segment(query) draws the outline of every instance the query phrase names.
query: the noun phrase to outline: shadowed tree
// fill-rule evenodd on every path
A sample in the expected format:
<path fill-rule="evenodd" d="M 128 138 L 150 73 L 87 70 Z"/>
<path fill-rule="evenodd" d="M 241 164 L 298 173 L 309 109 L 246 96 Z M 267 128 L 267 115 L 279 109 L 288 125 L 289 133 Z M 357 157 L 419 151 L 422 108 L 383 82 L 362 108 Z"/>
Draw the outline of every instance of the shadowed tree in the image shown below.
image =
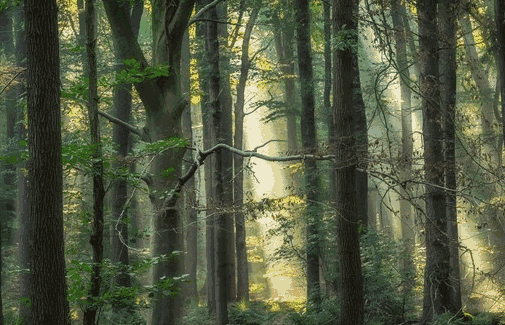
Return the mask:
<path fill-rule="evenodd" d="M 31 225 L 30 239 L 31 277 L 31 308 L 33 324 L 44 324 L 65 325 L 69 322 L 66 290 L 63 227 L 63 208 L 62 191 L 63 187 L 61 145 L 59 51 L 57 5 L 55 0 L 28 0 L 25 2 L 26 18 L 27 71 L 27 90 L 28 138 L 30 159 L 28 165 L 28 206 Z"/>

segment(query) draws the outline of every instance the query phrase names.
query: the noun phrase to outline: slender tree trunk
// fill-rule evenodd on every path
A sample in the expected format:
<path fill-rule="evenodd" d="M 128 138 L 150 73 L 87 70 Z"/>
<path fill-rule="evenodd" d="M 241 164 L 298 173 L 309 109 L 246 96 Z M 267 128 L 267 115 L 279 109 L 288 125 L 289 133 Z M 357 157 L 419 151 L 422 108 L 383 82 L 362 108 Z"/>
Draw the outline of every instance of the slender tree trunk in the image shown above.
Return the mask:
<path fill-rule="evenodd" d="M 66 289 L 63 228 L 63 210 L 62 191 L 63 187 L 61 153 L 59 50 L 57 10 L 56 1 L 25 0 L 26 18 L 27 70 L 28 73 L 27 86 L 28 137 L 30 161 L 28 165 L 28 173 L 29 185 L 28 190 L 29 212 L 31 224 L 30 238 L 31 278 L 32 282 L 30 299 L 33 324 L 44 324 L 65 325 L 69 322 Z"/>
<path fill-rule="evenodd" d="M 414 221 L 412 211 L 412 204 L 410 200 L 410 194 L 412 191 L 412 165 L 413 143 L 412 135 L 411 98 L 411 87 L 409 65 L 407 53 L 407 42 L 404 23 L 403 4 L 398 0 L 393 2 L 392 6 L 392 15 L 395 37 L 395 47 L 401 95 L 402 150 L 402 158 L 400 167 L 400 171 L 402 186 L 400 204 L 400 212 L 402 239 L 405 247 L 404 251 L 405 255 L 401 263 L 402 273 L 405 278 L 405 284 L 402 291 L 407 295 L 410 293 L 413 287 L 413 279 L 415 268 L 413 259 L 414 249 Z"/>
<path fill-rule="evenodd" d="M 456 95 L 457 77 L 456 72 L 457 68 L 456 59 L 456 16 L 458 12 L 458 0 L 442 0 L 439 4 L 439 10 L 440 42 L 441 48 L 439 62 L 439 69 L 441 85 L 441 107 L 444 117 L 443 122 L 445 146 L 444 150 L 445 156 L 445 186 L 447 190 L 445 194 L 447 221 L 447 231 L 450 242 L 450 311 L 454 313 L 462 312 L 459 254 L 459 244 L 457 214 L 456 200 L 457 180 L 455 144 L 456 144 L 455 130 L 456 112 Z"/>
<path fill-rule="evenodd" d="M 118 288 L 125 287 L 131 287 L 131 278 L 126 271 L 129 264 L 129 252 L 128 247 L 129 239 L 128 224 L 124 221 L 132 215 L 129 212 L 131 207 L 126 206 L 128 199 L 128 186 L 126 177 L 118 177 L 114 182 L 112 186 L 112 222 L 113 226 L 112 235 L 112 262 L 120 267 L 121 271 L 114 279 L 114 283 Z M 118 83 L 113 87 L 114 116 L 119 119 L 126 122 L 130 123 L 132 104 L 132 85 L 125 83 Z M 130 146 L 130 135 L 128 129 L 114 123 L 113 128 L 113 141 L 117 144 L 118 148 L 117 154 L 119 158 L 113 165 L 113 169 L 129 168 L 128 164 L 125 160 Z M 131 13 L 130 20 L 134 33 L 134 37 L 138 36 L 138 31 L 143 10 L 143 0 L 138 0 L 133 3 L 131 10 L 129 4 L 123 3 Z M 125 68 L 123 64 L 123 58 L 118 48 L 119 42 L 113 38 L 116 58 L 115 64 L 116 74 L 118 74 Z M 132 313 L 132 301 L 124 301 L 113 304 L 114 313 L 121 314 L 123 310 Z M 133 224 L 135 221 L 130 218 Z"/>
<path fill-rule="evenodd" d="M 31 277 L 30 270 L 31 261 L 29 243 L 30 227 L 31 223 L 28 212 L 27 191 L 27 178 L 23 170 L 25 164 L 19 164 L 17 172 L 18 188 L 17 198 L 18 196 L 17 208 L 20 226 L 19 229 L 19 261 L 20 267 L 23 271 L 20 274 L 20 295 L 22 299 L 19 306 L 19 318 L 24 325 L 31 325 L 31 310 L 28 305 L 26 299 L 30 298 L 31 286 Z M 17 66 L 22 67 L 26 67 L 26 46 L 25 17 L 24 4 L 17 7 L 15 18 L 16 44 L 16 56 Z M 17 122 L 16 137 L 18 141 L 27 139 L 27 133 L 25 121 L 25 109 L 23 109 L 22 100 L 17 100 L 17 114 L 16 118 Z M 25 83 L 25 79 L 21 78 L 19 83 L 16 86 L 17 98 L 21 99 L 26 90 Z"/>
<path fill-rule="evenodd" d="M 93 227 L 90 241 L 93 251 L 93 264 L 91 278 L 91 285 L 88 295 L 88 304 L 84 311 L 83 320 L 83 324 L 88 325 L 94 325 L 98 321 L 97 317 L 97 313 L 99 306 L 100 291 L 102 282 L 101 265 L 103 261 L 103 227 L 104 223 L 103 204 L 105 193 L 103 182 L 103 167 L 98 116 L 98 93 L 97 70 L 96 47 L 96 35 L 95 0 L 86 0 L 86 29 L 87 43 L 86 41 L 89 87 L 88 113 L 90 124 L 91 142 L 93 146 L 92 158 L 93 192 Z"/>
<path fill-rule="evenodd" d="M 229 211 L 233 205 L 233 154 L 228 151 L 222 151 L 223 185 L 223 202 L 226 213 L 227 250 L 227 275 L 226 273 L 228 287 L 227 298 L 229 302 L 236 301 L 236 279 L 235 246 L 234 219 Z M 230 59 L 226 51 L 219 56 L 220 82 L 221 90 L 220 101 L 222 109 L 221 120 L 221 135 L 217 142 L 227 144 L 233 146 L 233 136 L 232 127 L 233 121 L 232 117 L 233 103 L 231 92 L 230 77 Z M 229 47 L 226 41 L 229 38 L 227 29 L 229 24 L 218 24 L 218 38 L 224 41 L 224 46 Z M 228 21 L 227 7 L 227 3 L 223 2 L 217 6 L 219 21 Z"/>
<path fill-rule="evenodd" d="M 301 129 L 303 149 L 308 154 L 315 154 L 317 147 L 316 139 L 314 89 L 311 46 L 310 33 L 310 24 L 311 20 L 308 0 L 297 0 L 295 6 L 296 10 L 297 32 L 298 65 L 299 67 L 302 110 L 301 119 Z M 318 226 L 320 222 L 319 217 L 318 201 L 319 183 L 317 165 L 316 159 L 306 159 L 305 164 L 306 205 L 307 231 L 306 229 L 307 247 L 307 295 L 309 304 L 313 304 L 316 309 L 319 308 L 321 298 L 320 293 L 319 264 L 320 249 L 319 248 L 319 235 Z"/>
<path fill-rule="evenodd" d="M 214 255 L 215 261 L 214 270 L 215 274 L 213 291 L 215 289 L 217 325 L 225 325 L 227 322 L 227 295 L 228 291 L 227 276 L 227 226 L 226 213 L 223 212 L 224 195 L 223 162 L 222 154 L 219 150 L 211 159 L 212 173 L 212 185 L 214 189 L 212 211 L 215 225 L 214 230 Z M 219 46 L 217 21 L 218 21 L 217 9 L 214 7 L 209 10 L 207 28 L 207 48 L 209 59 L 209 102 L 207 106 L 209 120 L 207 121 L 211 126 L 210 139 L 215 144 L 222 138 L 222 110 L 220 92 Z"/>
<path fill-rule="evenodd" d="M 243 210 L 243 181 L 244 177 L 243 168 L 243 157 L 235 154 L 234 159 L 235 178 L 234 176 L 234 202 L 235 216 L 236 238 L 237 266 L 237 301 L 249 301 L 249 286 L 246 238 L 245 218 Z M 251 13 L 245 29 L 242 45 L 242 50 L 240 74 L 239 81 L 237 87 L 237 97 L 235 105 L 235 124 L 234 147 L 243 151 L 244 116 L 245 90 L 250 66 L 249 53 L 249 44 L 253 28 L 259 12 L 259 8 L 254 8 Z"/>
<path fill-rule="evenodd" d="M 186 287 L 185 301 L 189 300 L 190 306 L 197 306 L 198 302 L 197 279 L 197 267 L 198 245 L 197 241 L 198 229 L 197 212 L 195 208 L 196 202 L 196 196 L 195 179 L 192 177 L 185 185 L 184 199 L 186 227 L 186 244 L 185 267 L 185 273 L 189 275 L 189 282 Z M 181 60 L 181 86 L 182 92 L 190 98 L 190 59 L 191 61 L 189 35 L 186 31 L 183 41 Z M 192 145 L 197 145 L 193 141 L 191 104 L 183 111 L 182 120 L 182 130 L 184 138 L 192 141 Z M 186 153 L 186 159 L 193 161 L 191 152 Z M 189 167 L 186 163 L 185 172 Z"/>
<path fill-rule="evenodd" d="M 497 56 L 498 60 L 498 64 L 500 84 L 501 105 L 502 119 L 503 128 L 502 132 L 502 136 L 505 140 L 505 2 L 499 0 L 495 0 L 497 34 L 498 54 Z"/>
<path fill-rule="evenodd" d="M 341 272 L 340 277 L 341 312 L 340 319 L 340 324 L 347 324 L 364 325 L 364 311 L 363 280 L 362 276 L 358 227 L 359 222 L 356 205 L 356 170 L 357 158 L 355 132 L 355 121 L 353 115 L 354 110 L 353 101 L 353 84 L 347 80 L 353 76 L 353 62 L 357 44 L 356 19 L 358 4 L 358 0 L 334 0 L 334 9 L 333 13 L 334 25 L 334 36 L 343 35 L 345 43 L 335 49 L 334 54 L 335 73 L 334 98 L 334 120 L 336 131 L 336 139 L 333 144 L 336 149 L 336 177 L 335 181 L 336 197 L 335 207 L 338 220 L 337 227 L 338 248 Z"/>
<path fill-rule="evenodd" d="M 446 206 L 444 191 L 444 171 L 442 166 L 444 161 L 442 143 L 443 136 L 442 127 L 442 115 L 440 109 L 440 99 L 438 61 L 439 55 L 437 19 L 437 0 L 427 0 L 418 3 L 419 39 L 420 58 L 422 58 L 420 78 L 420 91 L 422 98 L 423 120 L 424 158 L 425 179 L 427 183 L 425 187 L 426 207 L 426 259 L 422 324 L 430 324 L 435 317 L 445 312 L 450 306 L 450 281 L 449 277 L 450 263 L 449 243 L 447 231 Z"/>

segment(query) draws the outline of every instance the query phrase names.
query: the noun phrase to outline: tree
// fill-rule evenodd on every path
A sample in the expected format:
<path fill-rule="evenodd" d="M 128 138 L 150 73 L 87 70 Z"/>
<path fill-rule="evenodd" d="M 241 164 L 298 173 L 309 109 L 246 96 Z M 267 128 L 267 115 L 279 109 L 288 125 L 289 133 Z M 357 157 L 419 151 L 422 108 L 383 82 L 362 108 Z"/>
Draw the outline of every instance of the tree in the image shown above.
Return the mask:
<path fill-rule="evenodd" d="M 58 36 L 57 5 L 55 0 L 40 1 L 36 0 L 26 0 L 27 85 L 28 140 L 30 160 L 28 166 L 28 199 L 31 228 L 30 236 L 31 240 L 30 252 L 31 262 L 31 302 L 32 320 L 34 324 L 47 324 L 64 325 L 68 323 L 68 304 L 66 298 L 65 264 L 64 255 L 61 144 L 60 117 L 59 41 Z"/>
<path fill-rule="evenodd" d="M 459 11 L 459 7 L 458 0 L 442 0 L 439 5 L 440 47 L 439 69 L 440 77 L 441 108 L 443 113 L 443 120 L 445 164 L 445 172 L 447 232 L 450 242 L 450 303 L 449 310 L 454 313 L 460 312 L 462 307 L 461 298 L 460 272 L 459 257 L 459 245 L 456 198 L 457 182 L 456 159 L 456 91 L 457 79 L 456 72 L 457 68 L 456 61 L 456 15 Z"/>
<path fill-rule="evenodd" d="M 295 15 L 297 23 L 296 27 L 297 35 L 298 63 L 300 77 L 302 110 L 301 119 L 301 129 L 303 149 L 306 153 L 315 154 L 317 147 L 316 141 L 314 87 L 312 61 L 310 31 L 310 24 L 311 20 L 308 0 L 297 0 L 295 7 Z M 318 226 L 320 222 L 318 219 L 318 182 L 319 184 L 317 165 L 317 161 L 313 159 L 309 159 L 305 160 L 306 205 L 307 230 L 306 234 L 307 242 L 307 292 L 308 302 L 314 304 L 318 309 L 320 302 L 319 257 L 320 255 Z"/>
<path fill-rule="evenodd" d="M 505 137 L 505 85 L 505 2 L 497 0 L 495 2 L 497 34 L 498 54 L 497 56 L 498 60 L 498 67 L 499 73 L 498 75 L 500 82 L 501 110 L 502 114 L 502 122 L 503 128 L 502 135 L 505 140 Z"/>
<path fill-rule="evenodd" d="M 125 221 L 131 214 L 128 209 L 128 186 L 127 179 L 121 175 L 113 181 L 112 190 L 112 214 L 113 222 L 112 243 L 112 262 L 120 265 L 120 273 L 115 277 L 114 281 L 117 287 L 131 287 L 131 277 L 127 273 L 125 268 L 129 265 L 129 250 L 127 245 L 129 241 L 128 225 Z M 118 82 L 114 87 L 113 91 L 114 109 L 114 116 L 123 121 L 130 123 L 132 104 L 132 87 L 131 83 L 123 82 Z M 114 164 L 113 169 L 118 170 L 121 168 L 128 168 L 128 164 L 124 162 L 130 148 L 131 139 L 129 130 L 119 124 L 113 124 L 113 141 L 118 145 L 117 152 L 119 157 Z M 133 37 L 137 39 L 144 4 L 142 0 L 136 0 L 132 6 L 126 2 L 122 3 L 127 6 L 126 11 L 130 13 L 129 17 L 132 27 L 133 33 Z M 118 45 L 115 38 L 113 38 L 116 60 L 116 74 L 119 74 L 122 70 L 126 68 L 123 62 L 124 58 L 121 56 L 121 52 L 117 49 Z M 129 310 L 129 307 L 122 302 L 118 303 L 114 303 L 113 306 L 116 314 L 125 309 Z"/>
<path fill-rule="evenodd" d="M 419 80 L 422 99 L 423 123 L 425 185 L 426 217 L 426 260 L 424 284 L 424 294 L 422 323 L 427 324 L 432 322 L 434 318 L 449 309 L 450 303 L 450 282 L 449 275 L 450 265 L 449 242 L 447 235 L 446 205 L 444 191 L 444 175 L 443 164 L 444 160 L 442 144 L 443 140 L 442 123 L 443 119 L 440 109 L 440 90 L 438 64 L 439 55 L 437 17 L 437 0 L 432 0 L 418 2 L 419 44 L 420 57 L 422 61 Z"/>
<path fill-rule="evenodd" d="M 243 210 L 243 197 L 244 191 L 243 184 L 244 180 L 243 165 L 243 157 L 234 154 L 234 163 L 235 173 L 238 174 L 234 179 L 234 200 L 235 216 L 236 238 L 237 274 L 237 301 L 249 301 L 249 276 L 247 255 L 245 222 L 246 222 Z M 249 56 L 249 47 L 251 35 L 261 6 L 261 1 L 257 7 L 252 10 L 245 28 L 242 45 L 242 50 L 240 71 L 240 75 L 237 87 L 237 97 L 235 105 L 235 122 L 234 149 L 243 150 L 244 118 L 245 91 L 251 62 Z"/>
<path fill-rule="evenodd" d="M 340 285 L 341 307 L 340 323 L 362 325 L 364 321 L 364 302 L 358 227 L 359 222 L 356 205 L 356 169 L 357 159 L 353 97 L 353 84 L 347 80 L 354 75 L 353 59 L 357 44 L 357 23 L 356 18 L 358 6 L 358 0 L 333 0 L 334 35 L 339 41 L 335 48 L 333 57 L 334 65 L 334 113 L 333 118 L 336 135 L 332 145 L 336 149 L 335 175 L 335 188 L 336 192 L 335 209 L 337 220 L 338 253 L 340 262 Z"/>
<path fill-rule="evenodd" d="M 181 116 L 189 100 L 181 93 L 180 78 L 180 67 L 182 39 L 194 8 L 195 0 L 182 0 L 178 1 L 153 1 L 152 7 L 153 37 L 153 64 L 164 72 L 153 77 L 145 78 L 134 84 L 144 106 L 146 113 L 145 139 L 152 142 L 176 137 L 180 138 L 181 130 Z M 181 250 L 181 232 L 177 230 L 181 225 L 179 210 L 176 204 L 178 195 L 167 195 L 167 185 L 174 184 L 173 175 L 179 176 L 182 167 L 181 160 L 184 150 L 175 148 L 166 151 L 154 159 L 151 170 L 153 176 L 147 180 L 150 191 L 150 199 L 155 212 L 153 225 L 155 233 L 152 252 L 156 255 L 170 255 Z M 106 13 L 121 56 L 125 59 L 134 60 L 144 72 L 150 67 L 132 31 L 129 13 L 120 2 L 113 0 L 103 0 Z M 180 300 L 175 297 L 178 293 L 179 283 L 173 283 L 171 290 L 172 296 L 162 295 L 163 289 L 156 295 L 151 320 L 153 325 L 164 324 L 176 324 L 180 322 L 181 312 Z M 153 274 L 153 282 L 168 281 L 180 275 L 182 270 L 180 258 L 171 258 L 156 265 Z M 167 172 L 173 169 L 173 173 Z"/>
<path fill-rule="evenodd" d="M 99 300 L 102 282 L 103 243 L 104 213 L 104 209 L 103 205 L 105 193 L 103 177 L 104 173 L 100 135 L 98 112 L 98 84 L 96 50 L 96 35 L 95 0 L 86 0 L 85 18 L 86 24 L 86 35 L 87 71 L 89 83 L 88 98 L 88 114 L 90 129 L 91 142 L 93 149 L 91 156 L 92 160 L 93 196 L 93 219 L 92 232 L 90 238 L 90 242 L 93 252 L 93 263 L 91 277 L 91 285 L 88 294 L 88 303 L 84 311 L 83 320 L 83 324 L 88 325 L 92 325 L 96 324 L 96 319 L 99 306 Z"/>
<path fill-rule="evenodd" d="M 407 45 L 404 7 L 400 0 L 392 2 L 392 19 L 394 31 L 396 56 L 396 61 L 401 92 L 401 96 L 402 154 L 400 168 L 400 181 L 404 184 L 400 191 L 401 196 L 400 203 L 400 211 L 402 238 L 405 244 L 405 256 L 402 262 L 402 269 L 404 276 L 413 276 L 415 269 L 413 258 L 414 250 L 414 221 L 412 211 L 412 204 L 410 200 L 410 194 L 412 190 L 412 159 L 413 149 L 411 109 L 412 105 L 411 88 L 412 87 L 407 52 Z M 407 281 L 403 291 L 408 294 L 412 288 L 412 281 Z"/>

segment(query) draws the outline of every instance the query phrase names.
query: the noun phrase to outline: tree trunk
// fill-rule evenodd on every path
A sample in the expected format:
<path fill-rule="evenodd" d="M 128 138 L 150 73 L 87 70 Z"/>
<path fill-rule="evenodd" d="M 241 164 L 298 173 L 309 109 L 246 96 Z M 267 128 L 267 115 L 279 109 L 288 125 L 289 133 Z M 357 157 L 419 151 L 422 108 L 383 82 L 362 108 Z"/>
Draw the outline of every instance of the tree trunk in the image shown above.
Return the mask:
<path fill-rule="evenodd" d="M 235 178 L 234 176 L 234 202 L 235 216 L 236 238 L 237 266 L 237 301 L 249 301 L 249 285 L 246 237 L 245 219 L 243 209 L 243 182 L 244 178 L 243 167 L 243 157 L 235 154 L 234 159 Z M 235 124 L 234 147 L 243 151 L 244 117 L 245 91 L 250 66 L 249 53 L 249 44 L 253 28 L 259 12 L 258 6 L 251 13 L 247 22 L 243 38 L 241 64 L 239 81 L 237 87 L 237 97 L 235 105 Z"/>
<path fill-rule="evenodd" d="M 317 147 L 316 139 L 314 89 L 311 46 L 310 31 L 310 24 L 311 20 L 308 0 L 297 0 L 295 5 L 297 26 L 297 36 L 298 64 L 299 68 L 302 110 L 301 115 L 301 130 L 303 149 L 306 154 L 315 154 Z M 319 243 L 319 235 L 318 226 L 320 222 L 318 204 L 319 180 L 318 176 L 317 163 L 316 159 L 305 159 L 306 207 L 307 228 L 306 232 L 307 248 L 307 290 L 308 304 L 313 306 L 318 309 L 321 301 L 319 271 L 319 258 L 320 254 Z"/>
<path fill-rule="evenodd" d="M 446 191 L 445 195 L 447 220 L 447 231 L 450 243 L 450 311 L 454 313 L 461 312 L 462 308 L 461 295 L 458 228 L 456 198 L 457 182 L 456 159 L 456 154 L 455 150 L 456 138 L 455 134 L 456 108 L 457 69 L 456 58 L 456 16 L 458 12 L 458 0 L 442 0 L 439 5 L 439 14 L 440 38 L 441 46 L 439 62 L 439 68 L 441 88 L 441 103 L 443 115 L 443 122 L 445 146 L 444 150 L 445 154 L 445 183 Z"/>
<path fill-rule="evenodd" d="M 402 187 L 400 190 L 400 213 L 402 238 L 404 245 L 404 256 L 401 262 L 402 275 L 405 279 L 403 290 L 404 294 L 409 295 L 413 287 L 413 279 L 415 268 L 413 259 L 414 251 L 414 220 L 412 212 L 412 204 L 410 200 L 412 189 L 412 159 L 413 149 L 411 109 L 412 105 L 411 98 L 411 84 L 408 58 L 407 53 L 407 42 L 404 23 L 403 5 L 399 0 L 392 3 L 392 18 L 394 29 L 396 57 L 401 95 L 401 114 L 402 136 L 402 157 L 400 167 L 400 180 Z"/>
<path fill-rule="evenodd" d="M 195 0 L 183 0 L 169 4 L 163 1 L 152 1 L 153 31 L 153 64 L 164 65 L 168 68 L 167 75 L 154 78 L 147 78 L 134 85 L 144 105 L 146 112 L 145 138 L 153 142 L 180 136 L 180 123 L 182 113 L 189 101 L 181 94 L 180 83 L 180 55 L 182 39 L 194 7 Z M 152 251 L 154 255 L 170 255 L 175 251 L 181 251 L 180 219 L 176 197 L 169 195 L 165 199 L 164 194 L 176 180 L 165 172 L 173 167 L 175 176 L 180 175 L 183 150 L 178 147 L 159 155 L 154 159 L 151 170 L 153 177 L 148 180 L 151 203 L 155 212 L 153 224 L 154 230 L 158 235 L 153 238 Z M 124 59 L 135 59 L 143 69 L 149 66 L 134 36 L 128 13 L 116 0 L 103 0 L 105 9 L 114 37 L 118 42 L 119 51 Z M 180 324 L 181 310 L 180 297 L 177 297 L 180 283 L 176 282 L 170 289 L 170 296 L 162 294 L 163 290 L 156 294 L 151 319 L 151 325 Z M 179 258 L 171 258 L 156 265 L 153 271 L 153 281 L 156 285 L 162 279 L 169 280 L 181 275 L 181 262 Z"/>
<path fill-rule="evenodd" d="M 128 247 L 129 239 L 128 224 L 124 222 L 129 216 L 130 207 L 126 206 L 128 202 L 128 186 L 126 177 L 118 177 L 114 182 L 112 186 L 112 222 L 113 226 L 112 235 L 112 262 L 120 267 L 121 271 L 113 280 L 117 288 L 126 287 L 131 287 L 131 277 L 126 273 L 126 269 L 129 265 L 129 252 Z M 130 123 L 132 104 L 132 85 L 125 83 L 117 83 L 113 89 L 114 115 L 117 119 Z M 129 168 L 128 164 L 125 160 L 130 146 L 130 135 L 127 129 L 117 124 L 113 124 L 113 140 L 117 145 L 118 149 L 117 152 L 118 158 L 113 165 L 113 170 L 118 170 L 122 168 Z M 131 13 L 130 20 L 135 40 L 138 35 L 138 28 L 143 10 L 143 0 L 136 0 L 130 11 L 130 5 L 125 4 Z M 122 314 L 126 311 L 132 314 L 132 301 L 113 302 L 113 310 L 118 315 Z M 115 65 L 116 74 L 119 74 L 125 67 L 123 63 L 123 58 L 118 48 L 119 42 L 113 38 L 116 58 Z"/>
<path fill-rule="evenodd" d="M 56 1 L 25 0 L 26 13 L 27 79 L 28 140 L 30 161 L 28 165 L 28 177 L 29 181 L 28 192 L 29 212 L 32 229 L 30 233 L 31 243 L 30 247 L 31 267 L 31 304 L 32 320 L 34 324 L 46 324 L 65 325 L 69 323 L 65 271 L 63 225 L 62 176 L 61 141 L 59 51 L 57 9 Z"/>
<path fill-rule="evenodd" d="M 334 51 L 334 78 L 335 82 L 334 89 L 334 120 L 336 131 L 336 138 L 333 144 L 336 149 L 336 177 L 335 181 L 336 197 L 335 207 L 338 219 L 337 226 L 338 250 L 341 270 L 340 279 L 341 311 L 340 324 L 349 324 L 364 325 L 364 307 L 363 286 L 358 227 L 359 222 L 356 205 L 356 170 L 357 158 L 355 132 L 355 127 L 353 99 L 353 84 L 347 80 L 353 76 L 353 63 L 357 42 L 357 25 L 356 18 L 358 6 L 358 0 L 334 0 L 334 37 L 342 34 L 344 43 Z"/>
<path fill-rule="evenodd" d="M 98 90 L 96 48 L 96 27 L 95 4 L 95 0 L 86 0 L 86 29 L 87 43 L 86 41 L 89 87 L 88 112 L 90 126 L 91 142 L 93 146 L 92 159 L 93 191 L 93 223 L 90 241 L 93 251 L 93 264 L 91 278 L 91 285 L 88 294 L 88 298 L 87 305 L 84 311 L 83 320 L 83 324 L 88 325 L 94 325 L 98 321 L 97 316 L 102 279 L 103 245 L 103 231 L 104 221 L 103 204 L 105 193 L 103 181 L 103 168 L 102 155 L 98 114 Z"/>
<path fill-rule="evenodd" d="M 498 0 L 495 1 L 496 13 L 497 39 L 498 48 L 497 49 L 498 53 L 497 57 L 498 61 L 498 68 L 499 72 L 498 75 L 500 82 L 500 89 L 499 89 L 501 97 L 502 126 L 503 128 L 502 132 L 502 136 L 505 140 L 505 2 Z"/>
<path fill-rule="evenodd" d="M 445 312 L 450 306 L 450 282 L 449 275 L 450 265 L 449 242 L 447 235 L 446 205 L 444 191 L 444 174 L 443 165 L 444 161 L 442 143 L 443 136 L 442 129 L 442 115 L 440 111 L 440 92 L 439 88 L 438 53 L 437 0 L 427 0 L 418 3 L 419 39 L 419 48 L 421 61 L 420 86 L 420 91 L 422 99 L 423 120 L 424 158 L 425 179 L 427 184 L 425 188 L 426 214 L 426 258 L 424 292 L 423 313 L 422 320 L 423 324 L 431 323 L 435 317 Z"/>
<path fill-rule="evenodd" d="M 230 76 L 230 59 L 225 50 L 219 57 L 220 81 L 221 92 L 220 101 L 222 109 L 221 120 L 221 135 L 217 142 L 224 143 L 230 146 L 233 146 L 233 137 L 232 126 L 233 122 L 232 115 L 233 102 L 231 93 Z M 229 212 L 226 213 L 227 251 L 227 268 L 226 281 L 228 285 L 227 300 L 231 302 L 236 300 L 236 277 L 234 220 Z M 223 201 L 225 210 L 229 211 L 233 204 L 233 154 L 226 150 L 222 152 Z M 228 21 L 227 6 L 226 2 L 217 5 L 218 21 Z M 224 46 L 228 47 L 226 41 L 229 37 L 227 32 L 228 24 L 218 24 L 218 38 L 225 41 Z"/>
<path fill-rule="evenodd" d="M 197 241 L 198 229 L 197 210 L 195 209 L 196 203 L 196 195 L 195 180 L 193 177 L 185 184 L 184 201 L 184 206 L 186 225 L 186 242 L 185 265 L 185 273 L 189 275 L 189 282 L 186 287 L 186 291 L 185 300 L 189 302 L 191 306 L 198 306 L 197 276 L 198 245 Z M 181 88 L 183 93 L 190 97 L 190 61 L 191 57 L 190 52 L 189 34 L 186 32 L 183 40 L 181 60 Z M 182 114 L 182 130 L 184 138 L 189 139 L 194 147 L 197 144 L 193 141 L 192 122 L 192 116 L 191 105 L 189 105 Z M 191 152 L 186 153 L 186 159 L 193 161 Z M 189 167 L 187 163 L 185 167 L 185 173 Z"/>
<path fill-rule="evenodd" d="M 217 324 L 224 325 L 228 322 L 227 317 L 227 295 L 228 291 L 227 274 L 227 226 L 226 213 L 223 212 L 224 195 L 223 158 L 220 149 L 210 160 L 212 172 L 207 178 L 212 178 L 212 186 L 214 189 L 211 199 L 211 210 L 215 225 L 214 230 L 214 256 L 215 260 L 214 264 L 214 286 L 211 290 L 215 290 Z M 218 19 L 217 9 L 214 7 L 209 10 L 207 28 L 207 47 L 209 63 L 209 76 L 208 80 L 209 84 L 209 101 L 207 107 L 207 122 L 211 127 L 209 136 L 214 145 L 223 137 L 221 117 L 222 119 L 222 114 L 219 60 L 219 52 L 218 29 L 217 23 Z"/>

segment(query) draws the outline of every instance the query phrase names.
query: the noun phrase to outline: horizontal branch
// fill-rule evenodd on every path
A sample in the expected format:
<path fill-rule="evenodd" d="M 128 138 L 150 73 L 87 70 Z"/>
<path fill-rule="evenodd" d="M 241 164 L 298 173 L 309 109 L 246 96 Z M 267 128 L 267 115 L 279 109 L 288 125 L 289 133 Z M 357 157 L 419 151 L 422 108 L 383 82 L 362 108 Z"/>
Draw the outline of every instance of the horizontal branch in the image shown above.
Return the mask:
<path fill-rule="evenodd" d="M 222 2 L 224 0 L 216 0 L 212 2 L 205 6 L 194 15 L 189 21 L 187 26 L 189 27 L 191 25 L 200 19 L 201 16 L 206 13 L 206 11 Z"/>
<path fill-rule="evenodd" d="M 125 128 L 131 132 L 139 136 L 142 140 L 146 141 L 146 137 L 144 133 L 140 130 L 131 125 L 126 122 L 123 121 L 104 112 L 99 110 L 98 114 L 104 117 L 110 121 L 110 122 L 115 123 Z"/>

